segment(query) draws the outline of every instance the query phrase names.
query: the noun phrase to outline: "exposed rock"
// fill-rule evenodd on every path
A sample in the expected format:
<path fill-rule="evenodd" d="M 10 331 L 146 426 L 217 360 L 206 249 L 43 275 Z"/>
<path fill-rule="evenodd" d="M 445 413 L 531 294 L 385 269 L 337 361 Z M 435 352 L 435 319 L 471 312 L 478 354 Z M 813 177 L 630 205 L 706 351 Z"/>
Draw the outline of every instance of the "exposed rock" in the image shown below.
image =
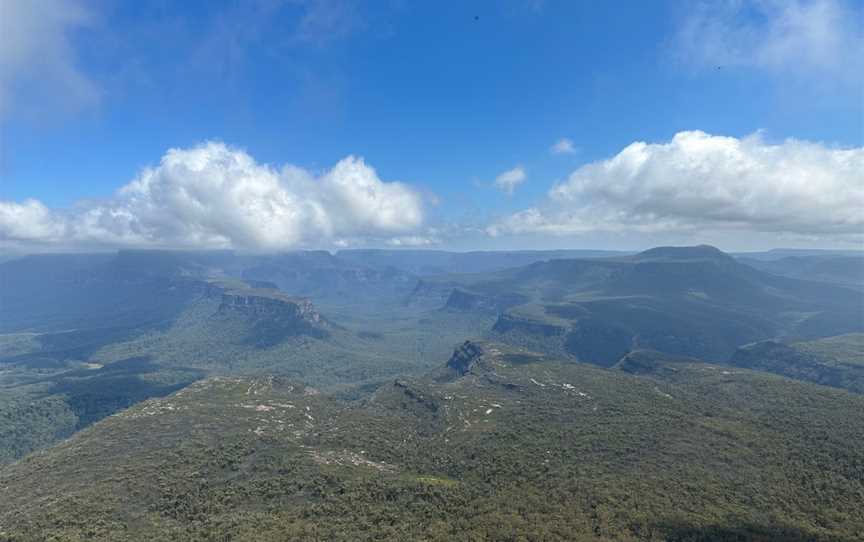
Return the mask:
<path fill-rule="evenodd" d="M 300 298 L 291 298 L 273 290 L 253 289 L 244 290 L 226 291 L 222 293 L 221 302 L 218 311 L 222 313 L 238 312 L 248 316 L 297 320 L 318 324 L 324 323 L 323 319 L 308 299 Z"/>
<path fill-rule="evenodd" d="M 448 361 L 446 366 L 457 373 L 461 376 L 469 372 L 484 353 L 482 347 L 476 343 L 471 341 L 465 341 L 462 345 L 455 349 L 454 353 Z"/>
<path fill-rule="evenodd" d="M 216 320 L 239 323 L 245 331 L 244 343 L 260 348 L 272 347 L 291 337 L 306 336 L 321 338 L 329 336 L 331 324 L 319 314 L 311 302 L 304 298 L 291 297 L 277 290 L 254 288 L 219 289 L 216 285 L 213 291 L 219 291 L 220 303 L 216 312 L 213 316 Z"/>

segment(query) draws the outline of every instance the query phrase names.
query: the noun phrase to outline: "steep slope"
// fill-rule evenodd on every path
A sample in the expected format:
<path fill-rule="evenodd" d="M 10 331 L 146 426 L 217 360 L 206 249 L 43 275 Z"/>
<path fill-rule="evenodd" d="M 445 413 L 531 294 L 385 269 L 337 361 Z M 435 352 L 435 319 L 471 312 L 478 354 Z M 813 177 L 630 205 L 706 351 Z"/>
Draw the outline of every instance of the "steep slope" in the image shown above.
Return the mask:
<path fill-rule="evenodd" d="M 864 334 L 858 333 L 838 336 L 818 340 L 785 344 L 773 341 L 764 341 L 744 346 L 738 349 L 729 361 L 729 365 L 775 373 L 798 379 L 846 389 L 859 393 L 864 393 Z"/>
<path fill-rule="evenodd" d="M 145 348 L 127 349 L 123 355 L 108 357 L 101 354 L 107 349 L 122 350 L 121 345 L 151 343 L 155 338 L 168 336 L 185 324 L 195 324 L 205 342 L 195 345 L 203 356 L 214 355 L 213 348 L 207 348 L 206 340 L 235 343 L 255 347 L 272 345 L 292 337 L 305 336 L 317 338 L 326 338 L 330 324 L 320 316 L 308 299 L 290 297 L 275 289 L 250 287 L 247 283 L 234 279 L 215 280 L 186 278 L 178 279 L 170 278 L 163 293 L 165 297 L 177 296 L 171 304 L 170 317 L 156 321 L 141 321 L 136 325 L 117 327 L 86 327 L 76 330 L 26 335 L 17 334 L 29 338 L 26 344 L 9 340 L 0 346 L 0 365 L 8 367 L 22 367 L 63 369 L 81 362 L 96 362 L 103 364 L 130 357 L 150 355 L 156 353 Z M 146 312 L 146 308 L 132 302 L 125 308 L 131 313 Z M 114 292 L 107 291 L 106 297 L 114 296 Z M 195 322 L 188 321 L 194 313 Z M 0 336 L 9 338 L 15 335 Z"/>
<path fill-rule="evenodd" d="M 0 263 L 0 464 L 59 439 L 105 416 L 149 397 L 164 395 L 209 374 L 283 374 L 322 387 L 376 383 L 397 374 L 425 372 L 449 352 L 453 345 L 489 326 L 494 315 L 429 314 L 420 306 L 403 307 L 403 290 L 414 287 L 415 276 L 395 271 L 388 272 L 336 260 L 327 252 L 305 252 L 278 256 L 242 255 L 227 252 L 158 251 L 135 250 L 108 254 L 74 254 L 31 256 Z M 272 281 L 237 277 L 268 262 L 284 277 L 301 277 L 292 283 L 299 290 L 325 291 L 332 285 L 334 294 L 324 297 L 341 310 L 322 316 L 315 301 L 280 291 Z M 329 283 L 333 277 L 344 277 L 345 283 Z M 356 307 L 362 299 L 372 299 L 366 307 Z"/>
<path fill-rule="evenodd" d="M 388 343 L 380 338 L 363 336 L 322 316 L 308 299 L 289 296 L 277 290 L 250 287 L 239 281 L 210 281 L 201 296 L 196 298 L 165 328 L 138 335 L 133 338 L 104 345 L 89 356 L 86 361 L 103 364 L 124 358 L 145 356 L 166 367 L 190 367 L 215 374 L 255 374 L 264 372 L 286 375 L 321 386 L 357 382 L 384 377 L 412 369 L 412 360 L 398 356 L 412 345 L 394 351 Z"/>
<path fill-rule="evenodd" d="M 192 294 L 171 320 L 155 325 L 126 328 L 104 328 L 56 333 L 7 335 L 5 344 L 0 345 L 0 465 L 69 435 L 106 416 L 153 396 L 164 396 L 209 374 L 270 372 L 288 374 L 312 382 L 329 384 L 377 379 L 411 369 L 411 365 L 385 348 L 373 349 L 383 341 L 364 340 L 324 319 L 308 300 L 289 297 L 276 290 L 250 287 L 239 281 L 204 281 L 185 279 Z"/>
<path fill-rule="evenodd" d="M 348 404 L 277 378 L 217 378 L 199 382 L 167 398 L 151 400 L 106 419 L 53 448 L 0 470 L 0 539 L 12 541 L 86 538 L 92 540 L 263 540 L 308 539 L 345 540 L 576 540 L 856 540 L 864 530 L 860 500 L 864 492 L 864 397 L 740 369 L 732 371 L 702 363 L 672 362 L 674 377 L 640 376 L 576 364 L 494 343 L 467 343 L 438 372 L 423 380 L 398 380 L 380 388 L 370 399 Z"/>

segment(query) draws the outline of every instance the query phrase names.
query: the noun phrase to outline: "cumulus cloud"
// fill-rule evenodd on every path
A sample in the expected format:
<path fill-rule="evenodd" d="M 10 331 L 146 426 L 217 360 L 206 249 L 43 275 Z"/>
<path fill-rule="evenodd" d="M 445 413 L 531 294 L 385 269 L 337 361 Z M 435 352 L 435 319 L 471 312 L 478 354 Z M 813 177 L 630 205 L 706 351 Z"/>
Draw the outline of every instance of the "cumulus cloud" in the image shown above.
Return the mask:
<path fill-rule="evenodd" d="M 568 138 L 562 138 L 555 143 L 550 149 L 551 154 L 572 154 L 576 153 L 576 148 L 572 140 Z"/>
<path fill-rule="evenodd" d="M 778 0 L 744 1 L 732 1 L 688 4 L 694 7 L 683 20 L 674 40 L 675 50 L 682 60 L 694 66 L 750 67 L 765 69 L 777 73 L 797 73 L 807 76 L 815 74 L 852 81 L 860 87 L 860 78 L 864 68 L 864 27 L 861 23 L 864 12 L 860 7 L 837 0 Z"/>
<path fill-rule="evenodd" d="M 420 196 L 408 186 L 395 182 L 383 182 L 362 159 L 350 156 L 337 163 L 332 169 L 317 177 L 298 167 L 287 165 L 279 169 L 258 163 L 248 154 L 220 143 L 211 142 L 189 149 L 172 149 L 165 154 L 158 166 L 146 169 L 133 181 L 119 189 L 113 198 L 102 202 L 83 202 L 64 212 L 50 210 L 38 201 L 0 202 L 0 240 L 73 245 L 209 247 L 228 247 L 271 250 L 339 242 L 345 238 L 368 237 L 389 238 L 413 233 L 423 223 L 423 206 Z"/>
<path fill-rule="evenodd" d="M 861 238 L 864 227 L 864 147 L 844 149 L 827 147 L 823 144 L 790 139 L 778 144 L 766 143 L 759 133 L 743 138 L 715 136 L 699 131 L 678 132 L 668 143 L 634 142 L 611 158 L 580 167 L 565 180 L 552 188 L 543 204 L 516 213 L 490 226 L 486 231 L 492 235 L 527 233 L 574 234 L 597 232 L 651 233 L 724 231 L 737 230 L 826 237 Z"/>
<path fill-rule="evenodd" d="M 16 109 L 29 108 L 31 103 L 38 104 L 41 110 L 48 104 L 72 111 L 91 105 L 98 100 L 97 86 L 78 68 L 76 55 L 71 43 L 70 34 L 74 29 L 90 25 L 93 19 L 91 15 L 79 2 L 71 0 L 0 0 L 0 71 L 0 115 L 8 114 L 14 104 Z"/>
<path fill-rule="evenodd" d="M 495 187 L 508 195 L 512 195 L 517 187 L 527 179 L 527 175 L 524 168 L 522 166 L 518 166 L 506 171 L 497 176 L 494 182 Z"/>

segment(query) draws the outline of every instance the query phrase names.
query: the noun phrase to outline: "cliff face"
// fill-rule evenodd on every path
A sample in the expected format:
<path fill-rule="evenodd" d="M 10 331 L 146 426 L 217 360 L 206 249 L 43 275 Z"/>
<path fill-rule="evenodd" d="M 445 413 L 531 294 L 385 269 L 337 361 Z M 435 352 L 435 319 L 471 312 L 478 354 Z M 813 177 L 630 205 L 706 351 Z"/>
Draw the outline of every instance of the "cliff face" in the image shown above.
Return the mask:
<path fill-rule="evenodd" d="M 220 303 L 213 318 L 231 325 L 231 329 L 242 329 L 242 343 L 259 348 L 273 347 L 292 337 L 303 336 L 326 338 L 330 333 L 330 324 L 318 312 L 308 299 L 291 297 L 273 289 L 248 288 L 230 289 L 216 287 L 209 292 L 210 296 L 219 299 Z"/>
<path fill-rule="evenodd" d="M 462 345 L 455 349 L 453 354 L 446 364 L 447 368 L 453 370 L 460 376 L 464 375 L 469 372 L 483 354 L 484 352 L 481 346 L 474 342 L 470 341 L 465 341 Z"/>
<path fill-rule="evenodd" d="M 505 312 L 500 314 L 488 334 L 490 339 L 537 352 L 564 357 L 570 356 L 564 345 L 565 339 L 570 327 L 564 323 L 555 323 L 547 321 L 537 320 L 509 312 Z"/>
<path fill-rule="evenodd" d="M 256 290 L 248 290 L 222 292 L 219 313 L 237 313 L 258 318 L 273 318 L 281 320 L 293 320 L 302 321 L 312 324 L 323 324 L 324 320 L 308 299 L 298 298 L 290 298 L 277 293 L 262 293 Z"/>

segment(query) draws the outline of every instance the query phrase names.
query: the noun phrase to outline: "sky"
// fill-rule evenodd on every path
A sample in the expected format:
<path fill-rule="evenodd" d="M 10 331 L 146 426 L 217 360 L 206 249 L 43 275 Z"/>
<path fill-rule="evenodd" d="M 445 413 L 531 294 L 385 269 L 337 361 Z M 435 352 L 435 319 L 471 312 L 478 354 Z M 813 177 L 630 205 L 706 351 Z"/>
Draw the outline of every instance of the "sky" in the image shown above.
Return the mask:
<path fill-rule="evenodd" d="M 356 247 L 418 247 L 452 249 L 603 248 L 635 250 L 657 245 L 711 243 L 725 249 L 864 248 L 864 1 L 782 0 L 571 2 L 535 1 L 441 2 L 325 0 L 173 1 L 0 0 L 0 248 L 19 251 L 98 250 L 121 248 L 230 248 L 256 251 Z"/>

